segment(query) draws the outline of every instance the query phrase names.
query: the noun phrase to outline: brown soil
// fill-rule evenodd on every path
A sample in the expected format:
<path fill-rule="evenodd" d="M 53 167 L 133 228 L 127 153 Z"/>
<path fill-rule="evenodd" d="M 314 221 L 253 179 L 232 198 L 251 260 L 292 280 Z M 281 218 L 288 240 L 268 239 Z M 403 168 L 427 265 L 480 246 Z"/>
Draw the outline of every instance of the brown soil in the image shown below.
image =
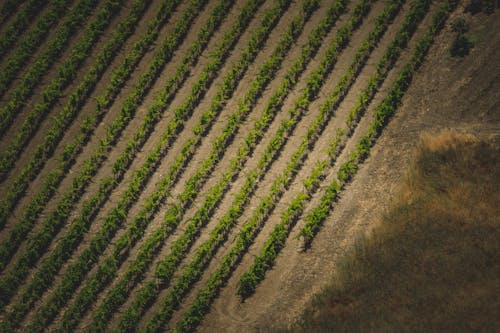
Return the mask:
<path fill-rule="evenodd" d="M 370 229 L 389 206 L 402 178 L 414 147 L 422 133 L 450 127 L 469 131 L 479 136 L 499 138 L 500 130 L 500 76 L 498 68 L 500 37 L 500 12 L 490 16 L 482 14 L 464 16 L 471 27 L 470 33 L 476 44 L 470 55 L 462 59 L 451 58 L 448 49 L 454 36 L 449 23 L 463 11 L 459 9 L 452 17 L 432 48 L 427 60 L 417 74 L 397 114 L 387 127 L 353 180 L 342 193 L 341 198 L 308 251 L 300 252 L 301 241 L 296 237 L 304 222 L 299 220 L 287 241 L 287 245 L 252 297 L 242 304 L 236 293 L 239 277 L 247 270 L 290 200 L 303 189 L 302 182 L 316 161 L 325 158 L 325 150 L 336 129 L 344 123 L 347 112 L 353 107 L 358 93 L 364 86 L 409 8 L 407 3 L 373 53 L 348 94 L 331 120 L 290 187 L 280 201 L 253 245 L 245 256 L 198 329 L 203 332 L 247 332 L 276 327 L 287 327 L 299 318 L 314 294 L 329 282 L 339 259 L 359 235 Z M 262 197 L 266 195 L 275 177 L 282 173 L 291 154 L 318 113 L 319 108 L 348 66 L 356 50 L 373 27 L 373 18 L 383 10 L 384 1 L 377 1 L 363 24 L 354 34 L 347 48 L 342 52 L 334 69 L 329 75 L 318 97 L 312 104 L 269 171 L 260 182 L 243 215 L 227 241 L 215 255 L 201 279 L 184 299 L 179 311 L 174 314 L 172 325 L 180 318 L 222 258 L 231 248 L 238 231 L 250 216 Z M 118 277 L 98 297 L 91 309 L 96 308 L 134 260 L 142 243 L 160 224 L 166 211 L 177 199 L 190 176 L 194 174 L 207 155 L 229 116 L 236 109 L 238 99 L 245 94 L 256 71 L 273 50 L 281 31 L 300 10 L 300 2 L 293 2 L 240 83 L 232 99 L 227 103 L 210 132 L 206 135 L 164 204 L 145 230 L 145 235 L 130 252 L 118 271 Z M 191 75 L 181 87 L 152 134 L 134 160 L 124 178 L 101 209 L 77 250 L 56 277 L 52 288 L 46 293 L 22 324 L 29 324 L 38 309 L 59 285 L 67 268 L 89 244 L 90 240 L 103 225 L 103 218 L 118 202 L 129 185 L 132 173 L 140 167 L 168 124 L 174 109 L 183 103 L 206 63 L 209 54 L 236 18 L 245 1 L 238 0 L 198 61 L 191 69 Z M 220 180 L 247 132 L 251 128 L 312 30 L 323 17 L 330 2 L 325 0 L 306 25 L 295 46 L 284 60 L 283 65 L 262 96 L 194 202 L 188 210 L 174 235 L 168 238 L 142 281 L 152 280 L 157 262 L 170 253 L 173 242 L 182 235 L 187 222 L 201 205 L 211 187 Z M 124 227 L 129 225 L 170 167 L 213 97 L 224 76 L 237 59 L 248 42 L 251 31 L 259 25 L 263 11 L 274 5 L 274 1 L 267 1 L 258 11 L 193 114 L 130 210 Z M 112 163 L 141 123 L 157 92 L 171 76 L 216 2 L 210 2 L 193 24 L 186 38 L 143 101 L 136 115 L 129 124 L 77 204 L 66 226 L 52 242 L 51 250 L 80 211 L 83 201 L 96 192 L 101 179 L 111 174 Z M 255 167 L 266 146 L 305 85 L 305 79 L 319 63 L 329 42 L 351 14 L 343 15 L 325 39 L 323 45 L 285 101 L 283 108 L 215 211 L 214 215 L 175 274 L 172 284 L 193 257 L 194 253 L 227 210 L 242 185 L 247 173 Z M 145 56 L 69 172 L 37 222 L 42 222 L 71 184 L 75 174 L 96 147 L 107 126 L 118 113 L 123 102 L 149 64 L 162 39 L 168 36 L 186 4 L 182 3 L 160 34 L 158 40 Z M 374 108 L 383 98 L 409 53 L 405 51 L 375 98 L 339 160 L 343 161 L 371 120 Z M 34 182 L 9 221 L 7 228 L 0 233 L 0 241 L 12 227 L 56 161 L 52 158 Z M 52 112 L 23 154 L 17 165 L 23 166 L 35 144 L 49 126 L 50 118 L 62 106 L 58 106 Z M 125 51 L 137 40 L 160 2 L 153 2 L 136 32 L 126 44 Z M 95 103 L 91 97 L 63 140 L 70 140 L 78 128 L 79 119 L 94 109 Z M 166 288 L 140 323 L 142 327 L 170 290 Z M 113 317 L 111 327 L 137 294 L 137 286 L 128 300 Z M 111 76 L 108 69 L 92 96 L 99 94 Z M 100 258 L 99 263 L 110 253 L 114 243 L 125 232 L 123 227 Z M 306 213 L 317 203 L 322 192 L 321 188 L 306 207 Z M 87 314 L 78 327 L 81 331 L 91 322 L 91 314 Z M 323 188 L 334 176 L 335 166 L 322 183 Z M 429 22 L 429 15 L 416 33 L 420 36 Z M 114 68 L 124 56 L 122 51 L 109 68 Z M 94 61 L 90 56 L 81 72 L 85 72 Z M 54 329 L 60 324 L 61 312 L 49 329 Z M 1 191 L 14 179 L 10 178 L 0 186 Z M 24 252 L 24 244 L 15 258 Z M 94 276 L 97 264 L 88 276 Z"/>
<path fill-rule="evenodd" d="M 200 332 L 213 332 L 222 330 L 230 332 L 243 332 L 276 327 L 282 328 L 288 326 L 298 319 L 313 296 L 330 281 L 339 258 L 353 243 L 357 236 L 372 228 L 389 206 L 405 172 L 412 152 L 422 133 L 447 128 L 453 128 L 474 133 L 480 137 L 498 140 L 500 135 L 500 112 L 498 102 L 500 98 L 500 75 L 497 69 L 500 56 L 499 42 L 500 12 L 490 16 L 465 14 L 465 18 L 471 24 L 471 32 L 480 38 L 469 56 L 462 59 L 451 58 L 448 51 L 453 34 L 448 23 L 432 48 L 425 63 L 419 71 L 398 112 L 378 141 L 372 152 L 342 196 L 320 233 L 316 237 L 310 250 L 304 253 L 297 251 L 298 245 L 294 232 L 289 238 L 287 246 L 280 255 L 273 270 L 269 271 L 254 295 L 244 303 L 240 302 L 235 293 L 235 283 L 238 277 L 236 273 L 214 304 L 210 313 L 200 327 Z M 448 22 L 462 13 L 459 8 Z"/>

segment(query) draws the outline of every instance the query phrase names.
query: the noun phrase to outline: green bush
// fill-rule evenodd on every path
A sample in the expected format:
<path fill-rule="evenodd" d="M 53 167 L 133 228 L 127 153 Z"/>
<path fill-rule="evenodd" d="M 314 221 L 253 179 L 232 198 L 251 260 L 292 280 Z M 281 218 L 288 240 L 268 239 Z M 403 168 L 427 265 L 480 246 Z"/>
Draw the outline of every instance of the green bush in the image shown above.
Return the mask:
<path fill-rule="evenodd" d="M 463 57 L 469 54 L 470 50 L 470 49 L 474 47 L 474 45 L 472 42 L 468 37 L 463 34 L 458 34 L 454 41 L 453 42 L 450 49 L 450 53 L 452 57 Z"/>

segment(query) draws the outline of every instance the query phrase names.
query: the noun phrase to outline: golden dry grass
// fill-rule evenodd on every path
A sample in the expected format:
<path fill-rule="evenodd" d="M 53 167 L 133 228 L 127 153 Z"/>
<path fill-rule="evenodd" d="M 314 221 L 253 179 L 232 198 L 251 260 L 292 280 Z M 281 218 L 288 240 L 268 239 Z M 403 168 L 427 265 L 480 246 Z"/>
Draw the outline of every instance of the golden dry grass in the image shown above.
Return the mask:
<path fill-rule="evenodd" d="M 472 135 L 447 130 L 440 133 L 423 136 L 416 150 L 415 157 L 397 203 L 369 236 L 365 236 L 342 262 L 338 273 L 330 287 L 318 296 L 304 316 L 304 320 L 296 331 L 317 332 L 500 332 L 500 194 L 500 153 L 497 146 L 477 139 Z"/>

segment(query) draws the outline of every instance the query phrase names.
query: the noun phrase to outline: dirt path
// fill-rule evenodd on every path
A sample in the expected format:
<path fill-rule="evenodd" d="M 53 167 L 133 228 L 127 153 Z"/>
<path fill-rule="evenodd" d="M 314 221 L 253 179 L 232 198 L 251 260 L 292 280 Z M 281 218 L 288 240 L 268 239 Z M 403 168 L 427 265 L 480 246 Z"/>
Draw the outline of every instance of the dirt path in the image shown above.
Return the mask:
<path fill-rule="evenodd" d="M 268 132 L 269 133 L 257 149 L 238 178 L 233 185 L 231 190 L 226 198 L 231 202 L 235 193 L 240 189 L 242 182 L 246 176 L 247 172 L 253 168 L 261 155 L 264 147 L 268 144 L 270 138 L 277 128 L 276 126 L 285 115 L 284 111 L 273 124 Z M 305 79 L 311 71 L 319 62 L 323 55 L 329 40 L 331 40 L 336 32 L 336 28 L 325 40 L 322 49 L 308 67 L 297 87 L 289 97 L 284 110 L 292 105 L 293 100 L 298 96 L 300 91 L 305 87 Z M 282 155 L 267 174 L 265 178 L 262 182 L 263 189 L 259 189 L 252 202 L 261 198 L 268 188 L 270 184 L 268 180 L 274 178 L 285 165 L 283 159 L 288 159 L 290 155 L 287 153 L 282 153 Z M 338 71 L 334 71 L 333 78 L 326 83 L 326 90 L 331 89 L 331 85 L 338 79 L 339 73 L 344 71 L 354 51 L 351 47 L 344 51 L 337 65 Z M 211 224 L 203 230 L 203 235 L 207 235 L 217 222 L 220 217 L 227 209 L 229 204 L 225 200 L 213 218 Z M 316 112 L 312 111 L 307 113 L 300 125 L 298 127 L 298 132 L 304 132 L 307 126 L 316 114 Z M 355 33 L 352 42 L 355 45 L 365 38 L 368 30 L 361 29 Z M 301 136 L 294 133 L 287 148 L 283 151 L 288 151 L 297 145 L 297 141 Z M 318 100 L 313 103 L 310 110 L 317 110 L 318 105 L 326 98 L 326 94 L 321 94 Z M 381 3 L 376 5 L 366 22 L 370 22 L 383 5 Z M 213 271 L 212 266 L 216 267 L 217 263 L 220 258 L 219 253 L 207 271 L 209 272 Z M 249 213 L 255 208 L 251 203 L 248 207 L 247 212 L 242 219 L 244 221 Z M 231 246 L 230 240 L 220 252 L 225 253 Z M 350 14 L 346 14 L 344 18 L 337 25 L 337 27 L 342 26 L 344 21 Z M 192 292 L 186 300 L 185 304 L 189 304 L 193 294 Z M 205 237 L 201 236 L 194 248 L 201 243 Z M 179 314 L 175 314 L 172 321 L 174 323 Z M 204 277 L 199 285 L 203 285 L 206 279 Z M 166 295 L 168 290 L 161 294 Z M 198 289 L 196 286 L 194 295 Z M 188 256 L 188 263 L 191 256 Z M 239 228 L 235 228 L 236 233 Z M 220 172 L 224 171 L 223 167 Z M 183 312 L 181 307 L 180 313 Z"/>
<path fill-rule="evenodd" d="M 414 146 L 423 132 L 451 127 L 500 140 L 500 49 L 500 10 L 492 16 L 463 14 L 463 8 L 454 13 L 432 48 L 427 60 L 417 74 L 397 114 L 386 128 L 353 180 L 341 193 L 340 199 L 307 252 L 298 251 L 302 242 L 296 237 L 304 222 L 303 218 L 298 220 L 272 270 L 268 271 L 252 297 L 242 303 L 236 293 L 240 277 L 250 266 L 293 197 L 304 190 L 303 182 L 317 161 L 326 158 L 326 150 L 336 130 L 344 124 L 347 114 L 355 104 L 359 93 L 367 83 L 386 47 L 392 40 L 412 2 L 408 1 L 389 28 L 310 152 L 306 160 L 264 224 L 262 229 L 225 286 L 221 290 L 199 330 L 203 332 L 250 332 L 271 327 L 287 327 L 297 320 L 314 295 L 329 282 L 343 253 L 352 246 L 357 237 L 371 229 L 390 205 L 404 174 Z M 356 51 L 373 27 L 375 17 L 382 12 L 386 1 L 375 1 L 364 23 L 354 32 L 316 98 L 312 102 L 276 159 L 260 181 L 227 240 L 216 252 L 200 279 L 183 299 L 169 324 L 175 325 L 232 247 L 239 232 L 268 192 L 273 182 L 282 172 L 328 96 L 350 64 Z M 235 20 L 246 1 L 237 0 L 195 64 L 191 65 L 189 76 L 179 88 L 155 128 L 99 212 L 71 257 L 61 268 L 53 283 L 23 322 L 23 329 L 32 321 L 37 310 L 46 303 L 60 285 L 70 265 L 76 261 L 102 227 L 105 219 L 129 187 L 132 176 L 143 164 L 174 116 L 173 111 L 185 102 L 208 61 L 208 56 Z M 203 137 L 192 158 L 172 187 L 166 201 L 149 221 L 143 236 L 130 251 L 116 273 L 117 278 L 100 293 L 92 306 L 95 310 L 128 269 L 144 242 L 162 223 L 165 212 L 176 203 L 188 180 L 199 169 L 225 125 L 228 118 L 238 107 L 238 100 L 246 94 L 258 69 L 270 55 L 284 30 L 301 9 L 301 1 L 292 1 L 290 6 L 239 83 L 235 92 L 222 109 L 210 131 Z M 143 282 L 154 279 L 156 264 L 171 253 L 173 242 L 183 235 L 187 224 L 204 202 L 210 190 L 222 179 L 237 151 L 303 46 L 332 3 L 324 0 L 309 20 L 272 81 L 248 116 L 194 201 L 186 211 L 176 231 L 167 238 L 140 283 L 132 291 L 129 298 L 111 318 L 111 327 L 116 326 L 119 316 L 133 301 Z M 144 206 L 172 165 L 186 142 L 193 137 L 193 130 L 204 111 L 208 109 L 224 77 L 246 48 L 252 32 L 259 27 L 264 11 L 275 5 L 276 1 L 266 1 L 256 12 L 249 26 L 242 34 L 183 128 L 129 209 L 123 224 L 93 268 L 48 329 L 56 329 L 64 312 L 73 305 L 76 297 Z M 254 170 L 282 120 L 289 117 L 288 111 L 306 87 L 306 79 L 319 64 L 329 43 L 351 15 L 350 11 L 341 16 L 319 50 L 286 98 L 282 107 L 239 174 L 231 182 L 229 189 L 176 271 L 169 287 L 162 290 L 139 324 L 142 328 L 156 311 L 196 252 L 231 206 L 250 171 Z M 172 76 L 216 3 L 210 0 L 191 25 L 188 33 L 144 98 L 136 113 L 75 205 L 67 221 L 37 265 L 47 257 L 81 211 L 83 202 L 97 192 L 101 180 L 112 174 L 112 165 L 142 122 L 158 93 Z M 106 134 L 106 128 L 118 114 L 125 100 L 148 67 L 162 40 L 171 34 L 176 22 L 187 5 L 184 1 L 176 10 L 121 91 L 40 216 L 34 228 L 36 232 L 71 186 L 75 176 Z M 77 79 L 66 89 L 63 96 L 44 121 L 16 164 L 16 169 L 0 187 L 4 192 L 24 165 L 77 84 L 95 60 L 95 56 L 121 19 L 131 10 L 131 0 L 127 5 L 113 22 L 81 68 Z M 318 203 L 325 187 L 335 176 L 340 164 L 344 161 L 372 120 L 374 107 L 380 103 L 410 53 L 404 50 L 395 70 L 391 71 L 334 166 L 330 168 L 318 191 L 306 204 L 305 215 Z M 107 70 L 62 140 L 69 143 L 78 132 L 82 118 L 96 107 L 95 97 L 102 93 L 110 79 L 112 71 L 141 36 L 160 3 L 154 0 L 132 36 Z M 476 46 L 465 59 L 450 58 L 448 50 L 454 36 L 449 23 L 461 15 L 471 24 L 469 33 Z M 52 156 L 29 187 L 0 236 L 2 243 L 58 160 Z M 56 74 L 53 68 L 47 73 L 23 112 L 40 100 L 42 88 Z M 7 308 L 19 301 L 38 268 L 35 264 Z M 436 8 L 435 3 L 415 34 L 418 38 L 425 31 Z M 4 277 L 27 248 L 23 243 L 0 277 Z M 92 313 L 87 312 L 77 329 L 82 331 L 91 323 Z M 81 37 L 81 31 L 71 39 L 71 46 Z M 63 147 L 59 144 L 54 155 L 59 156 Z M 9 139 L 1 141 L 0 148 L 9 144 Z M 347 6 L 351 9 L 360 2 L 354 1 Z M 411 50 L 415 45 L 414 37 L 408 45 Z M 20 126 L 15 122 L 11 131 Z"/>
<path fill-rule="evenodd" d="M 381 136 L 368 159 L 361 167 L 354 180 L 343 193 L 342 197 L 308 252 L 300 253 L 292 246 L 287 246 L 278 259 L 275 268 L 267 273 L 265 281 L 257 288 L 256 294 L 245 303 L 234 302 L 234 283 L 227 286 L 214 304 L 210 313 L 200 327 L 200 332 L 211 332 L 223 329 L 229 332 L 253 331 L 257 328 L 276 327 L 285 327 L 297 319 L 312 296 L 328 283 L 338 259 L 360 234 L 370 229 L 389 206 L 397 186 L 404 174 L 414 146 L 423 132 L 451 127 L 469 131 L 483 137 L 500 137 L 500 112 L 498 102 L 500 95 L 500 78 L 497 71 L 492 71 L 489 64 L 495 64 L 500 57 L 500 50 L 493 45 L 498 45 L 500 38 L 494 31 L 498 31 L 500 16 L 498 12 L 488 17 L 481 14 L 471 18 L 472 31 L 482 38 L 466 59 L 451 59 L 447 50 L 453 37 L 448 25 L 438 38 L 425 63 L 418 73 L 397 114 Z M 226 314 L 237 314 L 236 318 Z M 237 321 L 244 316 L 244 322 Z M 293 233 L 288 240 L 293 239 Z"/>

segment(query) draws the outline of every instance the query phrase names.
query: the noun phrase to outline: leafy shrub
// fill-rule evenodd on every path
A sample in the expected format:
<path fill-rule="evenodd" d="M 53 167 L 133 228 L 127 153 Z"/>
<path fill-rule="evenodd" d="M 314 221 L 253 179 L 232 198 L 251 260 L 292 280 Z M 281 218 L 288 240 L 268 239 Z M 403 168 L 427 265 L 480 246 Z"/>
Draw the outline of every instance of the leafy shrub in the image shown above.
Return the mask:
<path fill-rule="evenodd" d="M 450 49 L 450 53 L 452 57 L 463 57 L 469 54 L 470 49 L 474 47 L 474 45 L 470 40 L 468 37 L 463 34 L 458 34 L 454 41 L 453 41 L 452 45 Z"/>

